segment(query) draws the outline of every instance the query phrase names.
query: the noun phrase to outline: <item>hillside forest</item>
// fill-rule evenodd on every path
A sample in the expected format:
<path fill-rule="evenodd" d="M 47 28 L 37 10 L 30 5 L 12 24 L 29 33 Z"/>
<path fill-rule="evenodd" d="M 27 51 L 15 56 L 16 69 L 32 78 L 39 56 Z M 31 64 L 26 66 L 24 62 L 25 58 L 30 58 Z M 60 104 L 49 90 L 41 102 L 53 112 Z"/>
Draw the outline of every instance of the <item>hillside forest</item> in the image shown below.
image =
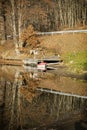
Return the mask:
<path fill-rule="evenodd" d="M 11 39 L 13 39 L 15 47 L 22 46 L 20 41 L 22 32 L 29 26 L 32 25 L 35 31 L 43 32 L 56 31 L 66 29 L 72 29 L 80 27 L 80 26 L 83 27 L 87 25 L 87 0 L 0 0 L 0 44 L 3 44 L 6 40 Z"/>

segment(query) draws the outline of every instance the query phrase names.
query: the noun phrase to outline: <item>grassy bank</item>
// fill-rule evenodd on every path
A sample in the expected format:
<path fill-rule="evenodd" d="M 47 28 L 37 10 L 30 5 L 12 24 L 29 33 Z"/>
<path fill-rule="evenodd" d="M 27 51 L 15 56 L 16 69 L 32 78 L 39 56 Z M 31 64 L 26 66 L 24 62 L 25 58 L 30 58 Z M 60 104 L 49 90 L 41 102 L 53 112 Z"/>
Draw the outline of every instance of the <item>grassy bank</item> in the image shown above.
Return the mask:
<path fill-rule="evenodd" d="M 82 52 L 74 53 L 68 53 L 62 56 L 64 60 L 64 61 L 69 68 L 69 70 L 74 72 L 79 73 L 85 71 L 87 71 L 87 51 L 80 51 Z"/>

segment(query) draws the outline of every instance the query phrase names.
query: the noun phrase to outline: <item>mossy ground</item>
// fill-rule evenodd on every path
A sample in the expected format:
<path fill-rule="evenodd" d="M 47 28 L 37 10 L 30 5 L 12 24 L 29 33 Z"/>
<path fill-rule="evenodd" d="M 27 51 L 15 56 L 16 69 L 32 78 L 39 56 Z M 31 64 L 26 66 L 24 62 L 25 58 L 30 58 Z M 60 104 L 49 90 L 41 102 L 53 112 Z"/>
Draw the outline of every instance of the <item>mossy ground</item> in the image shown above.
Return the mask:
<path fill-rule="evenodd" d="M 70 70 L 74 72 L 81 73 L 79 72 L 87 71 L 87 51 L 80 51 L 82 52 L 74 53 L 68 53 L 65 55 L 63 55 L 64 62 L 68 65 L 69 69 Z"/>

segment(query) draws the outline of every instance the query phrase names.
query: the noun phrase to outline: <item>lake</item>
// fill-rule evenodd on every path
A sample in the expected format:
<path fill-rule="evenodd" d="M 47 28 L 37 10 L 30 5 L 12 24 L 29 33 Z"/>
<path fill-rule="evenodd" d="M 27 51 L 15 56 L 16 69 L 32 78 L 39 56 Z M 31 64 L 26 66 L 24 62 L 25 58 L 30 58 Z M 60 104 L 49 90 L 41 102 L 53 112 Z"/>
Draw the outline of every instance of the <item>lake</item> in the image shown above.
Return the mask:
<path fill-rule="evenodd" d="M 0 68 L 0 130 L 87 130 L 87 80 L 82 75 L 78 77 L 79 76 L 67 73 L 66 75 L 66 68 L 62 67 L 58 67 L 57 69 L 50 69 L 45 72 L 38 70 L 35 68 L 26 67 L 20 66 L 11 66 L 1 65 Z"/>

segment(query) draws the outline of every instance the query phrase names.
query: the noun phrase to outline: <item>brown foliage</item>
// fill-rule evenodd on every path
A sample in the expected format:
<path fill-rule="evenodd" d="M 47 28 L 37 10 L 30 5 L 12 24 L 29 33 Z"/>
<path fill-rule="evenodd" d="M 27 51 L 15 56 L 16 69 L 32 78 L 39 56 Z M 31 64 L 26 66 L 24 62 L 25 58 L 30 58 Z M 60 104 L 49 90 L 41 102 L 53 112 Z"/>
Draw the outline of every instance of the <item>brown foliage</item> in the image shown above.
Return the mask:
<path fill-rule="evenodd" d="M 25 41 L 30 37 L 36 34 L 36 31 L 35 33 L 34 29 L 32 25 L 30 25 L 25 29 L 24 29 L 21 35 L 20 39 L 23 41 Z"/>
<path fill-rule="evenodd" d="M 34 7 L 30 9 L 29 10 L 29 15 L 30 17 L 34 16 L 35 17 L 36 16 L 37 18 L 37 16 L 45 18 L 46 16 L 47 18 L 46 10 L 45 10 L 39 6 L 38 5 L 34 5 Z"/>
<path fill-rule="evenodd" d="M 34 47 L 38 45 L 40 43 L 36 34 L 36 30 L 35 32 L 34 29 L 32 25 L 29 25 L 28 28 L 25 29 L 22 33 L 20 38 L 22 42 L 26 42 L 27 45 Z"/>
<path fill-rule="evenodd" d="M 28 89 L 21 87 L 23 88 L 20 88 L 21 95 L 27 100 L 28 100 L 30 103 L 35 96 L 35 93 L 34 92 L 30 92 Z"/>
<path fill-rule="evenodd" d="M 45 0 L 43 1 L 51 7 L 51 8 L 55 8 L 56 6 L 56 4 L 51 0 Z"/>

